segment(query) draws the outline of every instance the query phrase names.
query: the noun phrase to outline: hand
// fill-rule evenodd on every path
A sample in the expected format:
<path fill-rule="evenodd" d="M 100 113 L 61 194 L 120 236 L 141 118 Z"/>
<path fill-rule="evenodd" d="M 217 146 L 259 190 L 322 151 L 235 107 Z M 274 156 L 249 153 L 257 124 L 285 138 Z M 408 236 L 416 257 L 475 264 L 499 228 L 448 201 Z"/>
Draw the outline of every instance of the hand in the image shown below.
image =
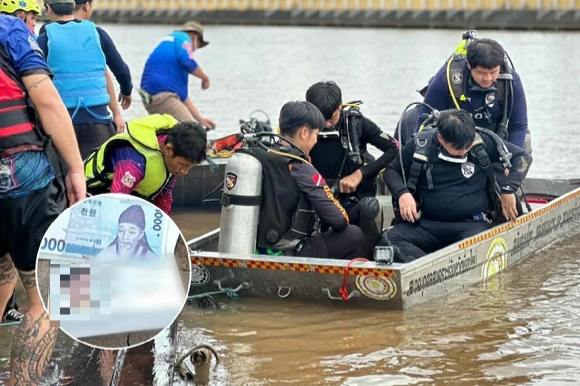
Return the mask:
<path fill-rule="evenodd" d="M 417 207 L 416 202 L 411 193 L 405 193 L 399 197 L 399 204 L 400 212 L 402 219 L 408 222 L 413 223 L 420 218 L 417 212 Z"/>
<path fill-rule="evenodd" d="M 67 192 L 68 203 L 70 207 L 71 206 L 76 203 L 86 198 L 86 182 L 84 173 L 77 173 L 69 171 L 65 179 L 65 183 Z"/>
<path fill-rule="evenodd" d="M 120 115 L 116 115 L 118 116 L 113 116 L 113 121 L 115 125 L 117 130 L 117 134 L 123 133 L 125 131 L 125 127 L 126 125 L 124 120 L 122 116 Z"/>
<path fill-rule="evenodd" d="M 212 130 L 216 128 L 216 126 L 215 122 L 209 119 L 205 118 L 200 122 L 203 126 L 205 126 L 208 130 Z"/>
<path fill-rule="evenodd" d="M 123 109 L 123 110 L 127 110 L 130 106 L 132 102 L 132 96 L 130 95 L 127 96 L 120 93 L 119 92 L 118 101 Z"/>
<path fill-rule="evenodd" d="M 210 85 L 210 81 L 209 77 L 205 77 L 202 81 L 202 90 L 206 90 L 209 89 Z"/>
<path fill-rule="evenodd" d="M 515 221 L 517 217 L 517 213 L 516 200 L 515 194 L 501 194 L 501 205 L 503 216 L 507 219 Z"/>
<path fill-rule="evenodd" d="M 354 192 L 362 180 L 362 173 L 360 168 L 350 175 L 340 180 L 339 184 L 340 192 L 343 193 L 350 193 Z"/>

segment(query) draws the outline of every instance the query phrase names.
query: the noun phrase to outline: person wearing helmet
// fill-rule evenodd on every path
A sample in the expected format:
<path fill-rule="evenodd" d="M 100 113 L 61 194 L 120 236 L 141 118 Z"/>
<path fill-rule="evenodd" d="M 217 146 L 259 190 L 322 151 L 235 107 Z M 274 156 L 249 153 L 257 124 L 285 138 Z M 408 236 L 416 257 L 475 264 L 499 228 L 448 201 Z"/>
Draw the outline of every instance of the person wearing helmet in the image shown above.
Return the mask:
<path fill-rule="evenodd" d="M 27 26 L 34 35 L 37 21 L 37 17 L 41 15 L 41 10 L 38 4 L 33 0 L 0 0 L 0 13 L 9 15 L 17 17 L 24 21 Z"/>

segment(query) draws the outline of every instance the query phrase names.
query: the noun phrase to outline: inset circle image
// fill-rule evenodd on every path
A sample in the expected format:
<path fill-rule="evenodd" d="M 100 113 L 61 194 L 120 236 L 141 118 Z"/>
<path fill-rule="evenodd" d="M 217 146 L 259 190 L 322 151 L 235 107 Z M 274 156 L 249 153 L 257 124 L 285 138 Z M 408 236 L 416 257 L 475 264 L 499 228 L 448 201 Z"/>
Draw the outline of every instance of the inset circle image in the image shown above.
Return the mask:
<path fill-rule="evenodd" d="M 37 287 L 51 322 L 57 322 L 63 332 L 82 343 L 101 349 L 117 349 L 134 347 L 151 340 L 164 329 L 172 324 L 185 305 L 191 278 L 191 266 L 185 240 L 173 220 L 156 206 L 140 198 L 123 194 L 105 194 L 87 198 L 64 211 L 50 226 L 44 236 L 37 257 Z"/>

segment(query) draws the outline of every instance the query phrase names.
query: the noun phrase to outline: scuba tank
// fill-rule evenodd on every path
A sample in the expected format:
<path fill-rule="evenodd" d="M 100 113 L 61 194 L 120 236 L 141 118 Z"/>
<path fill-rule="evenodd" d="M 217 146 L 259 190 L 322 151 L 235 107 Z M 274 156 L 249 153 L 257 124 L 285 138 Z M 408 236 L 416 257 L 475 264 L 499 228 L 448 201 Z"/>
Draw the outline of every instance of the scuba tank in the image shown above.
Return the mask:
<path fill-rule="evenodd" d="M 254 157 L 246 153 L 235 152 L 225 167 L 224 188 L 220 201 L 222 205 L 220 223 L 220 232 L 218 252 L 225 253 L 254 254 L 256 244 L 258 225 L 260 217 L 260 210 L 262 190 L 262 164 Z"/>

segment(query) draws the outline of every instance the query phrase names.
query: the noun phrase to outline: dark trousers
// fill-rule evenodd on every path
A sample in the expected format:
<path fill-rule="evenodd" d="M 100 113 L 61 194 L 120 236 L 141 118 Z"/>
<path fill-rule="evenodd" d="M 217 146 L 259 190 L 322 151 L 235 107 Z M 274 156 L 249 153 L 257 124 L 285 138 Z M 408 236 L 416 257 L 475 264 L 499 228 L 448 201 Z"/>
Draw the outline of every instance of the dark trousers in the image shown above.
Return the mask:
<path fill-rule="evenodd" d="M 339 232 L 332 230 L 323 233 L 317 237 L 307 239 L 298 247 L 294 253 L 295 256 L 304 257 L 312 257 L 336 259 L 343 259 L 350 260 L 357 257 L 361 257 L 365 237 L 362 231 L 358 226 L 351 225 Z"/>
<path fill-rule="evenodd" d="M 91 153 L 95 149 L 99 147 L 110 138 L 116 134 L 116 130 L 112 123 L 110 124 L 86 123 L 88 124 L 73 124 L 82 159 L 85 160 Z"/>
<path fill-rule="evenodd" d="M 407 263 L 443 248 L 449 245 L 489 229 L 487 222 L 481 221 L 441 222 L 422 219 L 416 224 L 405 222 L 394 225 L 387 233 L 387 237 L 392 246 L 398 249 L 395 255 L 395 262 Z"/>
<path fill-rule="evenodd" d="M 362 207 L 363 203 L 360 202 L 355 205 L 350 207 L 345 207 L 350 220 L 350 224 L 358 226 L 362 231 L 364 235 L 364 243 L 362 246 L 362 256 L 370 260 L 374 259 L 374 248 L 377 243 L 379 235 L 379 230 L 376 225 L 375 218 L 365 215 L 365 211 Z"/>

